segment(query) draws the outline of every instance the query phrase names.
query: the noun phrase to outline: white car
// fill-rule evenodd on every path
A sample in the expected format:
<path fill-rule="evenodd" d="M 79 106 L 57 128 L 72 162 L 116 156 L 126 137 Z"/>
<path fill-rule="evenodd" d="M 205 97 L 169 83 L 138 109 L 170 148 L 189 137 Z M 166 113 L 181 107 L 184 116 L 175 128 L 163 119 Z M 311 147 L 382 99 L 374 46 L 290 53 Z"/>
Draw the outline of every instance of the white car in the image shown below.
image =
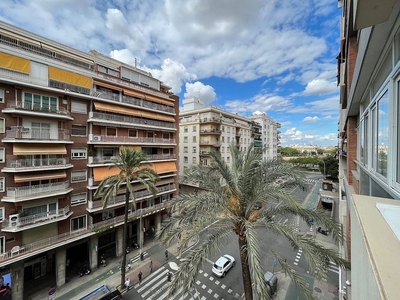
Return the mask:
<path fill-rule="evenodd" d="M 235 260 L 232 256 L 228 255 L 223 255 L 213 264 L 212 271 L 216 276 L 221 277 L 225 277 L 226 273 L 235 265 Z"/>

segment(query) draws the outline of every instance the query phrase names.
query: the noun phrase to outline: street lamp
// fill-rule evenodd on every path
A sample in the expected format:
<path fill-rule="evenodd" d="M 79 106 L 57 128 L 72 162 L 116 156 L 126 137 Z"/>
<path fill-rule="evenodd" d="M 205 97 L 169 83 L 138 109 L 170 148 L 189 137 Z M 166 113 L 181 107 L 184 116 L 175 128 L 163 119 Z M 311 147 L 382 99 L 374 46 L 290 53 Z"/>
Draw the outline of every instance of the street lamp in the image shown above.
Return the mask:
<path fill-rule="evenodd" d="M 322 162 L 324 166 L 323 177 L 324 180 L 325 178 L 325 167 L 326 169 L 325 163 L 323 160 Z"/>
<path fill-rule="evenodd" d="M 142 202 L 143 202 L 141 199 L 140 204 L 140 228 L 139 241 L 140 253 L 140 257 L 142 261 L 143 259 L 143 252 L 142 254 L 143 242 L 144 234 L 142 226 Z"/>

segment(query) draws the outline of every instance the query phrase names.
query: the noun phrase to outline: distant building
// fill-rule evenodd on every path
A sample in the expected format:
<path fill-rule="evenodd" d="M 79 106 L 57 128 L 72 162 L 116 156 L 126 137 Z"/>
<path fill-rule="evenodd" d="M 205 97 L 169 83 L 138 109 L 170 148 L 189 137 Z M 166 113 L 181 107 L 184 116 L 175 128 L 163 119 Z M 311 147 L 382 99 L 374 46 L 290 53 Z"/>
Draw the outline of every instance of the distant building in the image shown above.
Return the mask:
<path fill-rule="evenodd" d="M 241 150 L 246 151 L 252 145 L 255 147 L 260 147 L 264 145 L 264 141 L 271 143 L 268 147 L 272 150 L 266 153 L 266 158 L 272 158 L 276 157 L 278 137 L 277 128 L 279 123 L 274 122 L 269 118 L 248 118 L 232 113 L 227 112 L 215 106 L 204 107 L 201 99 L 197 98 L 183 99 L 184 108 L 179 114 L 180 139 L 179 146 L 180 161 L 179 166 L 180 173 L 183 172 L 184 168 L 192 164 L 210 165 L 210 151 L 213 149 L 219 151 L 224 159 L 228 164 L 232 163 L 228 146 L 232 143 Z M 268 132 L 268 136 L 263 135 L 264 132 Z"/>
<path fill-rule="evenodd" d="M 351 272 L 346 273 L 348 285 L 345 277 L 340 284 L 342 294 L 347 292 L 351 299 L 399 299 L 400 290 L 399 286 L 400 276 L 397 268 L 400 264 L 400 227 L 398 222 L 400 214 L 400 100 L 400 0 L 365 1 L 343 0 L 338 2 L 343 12 L 341 20 L 340 43 L 340 52 L 338 56 L 338 84 L 340 88 L 339 157 L 339 188 L 341 220 L 347 240 L 340 252 L 351 261 Z"/>

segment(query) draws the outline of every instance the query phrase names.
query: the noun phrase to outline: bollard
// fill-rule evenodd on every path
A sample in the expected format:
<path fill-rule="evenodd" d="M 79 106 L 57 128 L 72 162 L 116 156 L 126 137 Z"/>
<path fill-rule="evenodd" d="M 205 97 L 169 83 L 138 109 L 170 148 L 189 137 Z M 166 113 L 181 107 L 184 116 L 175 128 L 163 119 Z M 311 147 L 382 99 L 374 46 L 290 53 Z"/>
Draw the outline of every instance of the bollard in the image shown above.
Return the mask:
<path fill-rule="evenodd" d="M 142 253 L 141 252 L 140 257 L 141 261 L 145 260 L 144 259 L 144 254 Z"/>

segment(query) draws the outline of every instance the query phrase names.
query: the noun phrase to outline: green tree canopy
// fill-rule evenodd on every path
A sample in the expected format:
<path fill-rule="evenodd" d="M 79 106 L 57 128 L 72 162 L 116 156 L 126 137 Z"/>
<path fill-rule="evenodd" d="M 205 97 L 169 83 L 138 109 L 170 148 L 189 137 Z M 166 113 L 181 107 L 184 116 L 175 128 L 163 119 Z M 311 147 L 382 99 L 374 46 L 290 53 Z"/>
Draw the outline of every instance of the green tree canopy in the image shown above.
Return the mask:
<path fill-rule="evenodd" d="M 282 147 L 280 151 L 280 154 L 283 156 L 298 156 L 300 153 L 297 149 L 289 147 Z"/>
<path fill-rule="evenodd" d="M 332 156 L 328 156 L 323 159 L 323 160 L 319 162 L 319 169 L 322 174 L 324 174 L 324 166 L 325 168 L 325 176 L 329 176 L 333 178 L 337 179 L 339 174 L 339 167 L 338 160 Z"/>
<path fill-rule="evenodd" d="M 170 289 L 170 294 L 182 287 L 186 292 L 196 288 L 196 278 L 209 255 L 219 250 L 233 235 L 237 237 L 245 296 L 246 300 L 252 300 L 254 295 L 258 299 L 269 299 L 264 279 L 263 258 L 260 250 L 268 250 L 308 299 L 312 299 L 312 292 L 308 288 L 306 283 L 292 268 L 281 255 L 273 250 L 274 245 L 265 243 L 259 236 L 260 230 L 271 232 L 286 238 L 294 248 L 302 248 L 303 254 L 307 260 L 312 271 L 316 271 L 317 278 L 321 279 L 328 268 L 329 260 L 341 267 L 349 267 L 349 264 L 338 256 L 337 252 L 326 248 L 316 240 L 299 232 L 289 224 L 279 220 L 297 216 L 305 220 L 312 218 L 319 224 L 329 229 L 334 239 L 343 240 L 341 227 L 322 210 L 311 210 L 303 208 L 290 190 L 297 185 L 304 186 L 304 175 L 291 164 L 285 163 L 281 160 L 263 161 L 261 152 L 250 149 L 244 153 L 240 151 L 232 144 L 230 150 L 232 162 L 229 166 L 217 151 L 211 153 L 211 166 L 193 165 L 186 169 L 180 181 L 200 184 L 206 192 L 181 195 L 171 201 L 172 216 L 165 221 L 155 237 L 167 245 L 179 240 L 181 246 L 179 252 L 191 241 L 198 238 L 201 232 L 206 235 L 188 254 L 181 262 L 179 270 L 175 273 Z M 281 200 L 281 205 L 276 206 L 275 199 Z"/>

